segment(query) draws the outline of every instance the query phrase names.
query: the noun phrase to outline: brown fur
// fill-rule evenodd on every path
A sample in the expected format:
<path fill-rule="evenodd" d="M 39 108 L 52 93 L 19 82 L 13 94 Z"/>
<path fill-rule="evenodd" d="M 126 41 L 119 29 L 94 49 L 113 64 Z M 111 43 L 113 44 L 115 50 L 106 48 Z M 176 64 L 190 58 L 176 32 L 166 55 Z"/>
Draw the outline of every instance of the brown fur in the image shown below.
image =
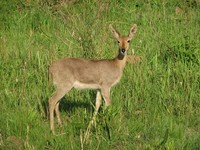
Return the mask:
<path fill-rule="evenodd" d="M 129 48 L 129 43 L 135 33 L 137 29 L 137 25 L 133 25 L 128 35 L 129 36 L 120 36 L 119 32 L 115 30 L 111 25 L 110 27 L 112 32 L 119 43 L 119 53 L 117 57 L 113 59 L 94 60 L 90 60 L 75 58 L 65 58 L 57 61 L 51 65 L 50 70 L 51 75 L 52 73 L 53 82 L 56 87 L 56 91 L 53 96 L 49 99 L 50 119 L 50 123 L 52 132 L 54 133 L 54 110 L 55 110 L 59 125 L 61 122 L 59 108 L 59 100 L 68 92 L 74 87 L 75 88 L 86 89 L 84 88 L 95 89 L 99 89 L 104 99 L 106 105 L 110 105 L 110 88 L 114 85 L 119 82 L 122 76 L 124 67 L 126 63 L 127 57 L 127 51 Z M 96 111 L 98 111 L 101 103 L 100 98 L 96 98 Z"/>

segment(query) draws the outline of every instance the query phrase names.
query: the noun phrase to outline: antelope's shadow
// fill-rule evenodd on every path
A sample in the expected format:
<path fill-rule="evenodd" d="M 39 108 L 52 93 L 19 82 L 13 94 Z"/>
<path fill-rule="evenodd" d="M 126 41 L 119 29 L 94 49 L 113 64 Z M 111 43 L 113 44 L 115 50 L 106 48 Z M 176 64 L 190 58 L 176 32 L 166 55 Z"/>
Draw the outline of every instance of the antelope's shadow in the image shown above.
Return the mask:
<path fill-rule="evenodd" d="M 78 99 L 73 96 L 69 96 L 65 95 L 60 101 L 59 108 L 60 112 L 64 112 L 62 111 L 69 113 L 73 113 L 74 109 L 78 108 L 82 108 L 87 110 L 90 111 L 94 111 L 94 109 L 93 105 L 95 105 L 96 93 L 95 91 L 88 93 L 90 94 L 90 98 L 87 97 L 82 94 L 80 95 L 83 95 L 83 98 Z M 41 113 L 43 111 L 44 115 L 44 117 L 49 119 L 49 108 L 48 99 L 50 98 L 46 98 L 42 103 L 42 108 L 43 110 L 38 109 L 40 110 Z M 39 105 L 38 107 L 39 109 Z"/>

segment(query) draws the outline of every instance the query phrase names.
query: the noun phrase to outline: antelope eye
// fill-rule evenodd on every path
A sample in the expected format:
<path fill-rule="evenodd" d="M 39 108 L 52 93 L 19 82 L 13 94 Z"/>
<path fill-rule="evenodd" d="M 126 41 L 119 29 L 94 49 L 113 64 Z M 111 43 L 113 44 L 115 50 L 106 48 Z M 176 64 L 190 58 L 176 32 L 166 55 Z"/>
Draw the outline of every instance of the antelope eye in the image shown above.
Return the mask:
<path fill-rule="evenodd" d="M 129 43 L 130 43 L 130 40 L 126 41 Z"/>
<path fill-rule="evenodd" d="M 117 42 L 120 43 L 120 41 Z"/>

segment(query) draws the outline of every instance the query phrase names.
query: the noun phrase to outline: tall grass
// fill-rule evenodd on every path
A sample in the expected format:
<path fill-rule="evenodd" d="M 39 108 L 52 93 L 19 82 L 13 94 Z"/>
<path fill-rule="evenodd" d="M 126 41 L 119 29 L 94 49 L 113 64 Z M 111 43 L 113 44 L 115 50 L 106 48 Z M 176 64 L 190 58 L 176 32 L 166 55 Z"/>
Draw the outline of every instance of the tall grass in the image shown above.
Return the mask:
<path fill-rule="evenodd" d="M 81 145 L 86 149 L 198 149 L 200 141 L 200 68 L 200 23 L 199 12 L 200 4 L 199 0 L 181 1 L 143 1 L 137 0 L 123 1 L 99 0 L 91 1 L 87 0 L 61 1 L 50 0 L 42 1 L 21 1 L 13 0 L 0 2 L 0 75 L 1 79 L 0 92 L 1 96 L 0 105 L 0 143 L 1 149 L 81 149 Z M 96 123 L 92 129 L 90 137 L 86 144 L 81 142 L 94 109 L 95 91 L 89 90 L 80 91 L 72 90 L 63 98 L 60 106 L 63 123 L 63 128 L 56 127 L 58 135 L 54 137 L 50 132 L 48 113 L 48 99 L 52 94 L 54 89 L 48 78 L 48 67 L 53 61 L 65 57 L 77 57 L 98 59 L 114 57 L 117 53 L 117 42 L 113 39 L 108 27 L 110 23 L 125 35 L 133 23 L 138 25 L 139 29 L 131 45 L 131 49 L 135 49 L 136 55 L 143 56 L 143 62 L 133 65 L 127 64 L 121 82 L 111 90 L 111 96 L 112 104 L 108 110 L 101 109 L 97 117 Z"/>

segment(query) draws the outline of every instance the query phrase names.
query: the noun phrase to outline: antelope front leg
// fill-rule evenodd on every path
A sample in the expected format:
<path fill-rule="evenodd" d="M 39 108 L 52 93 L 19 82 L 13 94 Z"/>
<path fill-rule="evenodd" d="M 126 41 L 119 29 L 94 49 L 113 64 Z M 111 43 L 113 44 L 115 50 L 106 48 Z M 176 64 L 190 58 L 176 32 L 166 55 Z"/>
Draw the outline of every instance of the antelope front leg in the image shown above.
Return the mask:
<path fill-rule="evenodd" d="M 97 91 L 96 100 L 96 105 L 95 110 L 97 113 L 99 109 L 101 104 L 101 95 L 100 91 Z"/>
<path fill-rule="evenodd" d="M 101 95 L 100 91 L 97 91 L 96 99 L 95 110 L 93 114 L 93 116 L 91 120 L 90 121 L 85 134 L 84 139 L 84 141 L 83 144 L 89 137 L 90 130 L 96 118 L 96 116 L 100 107 L 101 103 Z"/>
<path fill-rule="evenodd" d="M 102 94 L 105 102 L 105 105 L 108 106 L 111 104 L 110 97 L 110 89 L 108 88 L 103 88 L 101 91 Z"/>
<path fill-rule="evenodd" d="M 90 125 L 91 123 L 91 126 L 94 122 L 99 109 L 101 104 L 101 96 L 100 91 L 97 91 L 96 99 L 95 110 L 93 114 L 93 116 L 89 124 Z M 89 127 L 89 126 L 88 125 L 88 127 Z"/>

